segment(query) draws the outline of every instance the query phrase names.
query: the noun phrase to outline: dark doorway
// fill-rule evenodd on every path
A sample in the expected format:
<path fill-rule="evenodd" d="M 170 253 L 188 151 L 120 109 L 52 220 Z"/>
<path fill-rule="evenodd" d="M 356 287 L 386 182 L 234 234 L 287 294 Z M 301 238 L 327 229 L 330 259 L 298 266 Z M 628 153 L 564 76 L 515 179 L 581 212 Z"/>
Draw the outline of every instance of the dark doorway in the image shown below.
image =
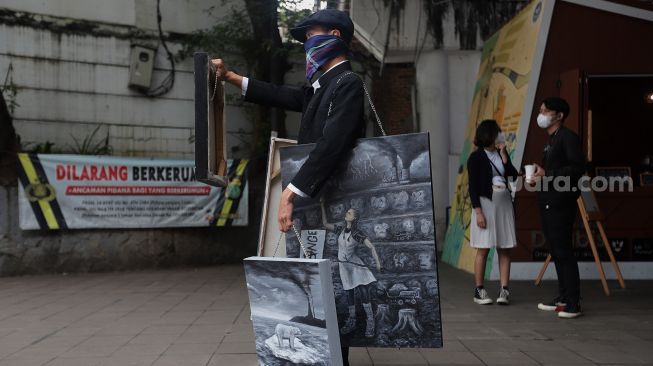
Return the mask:
<path fill-rule="evenodd" d="M 653 102 L 650 98 L 653 92 L 653 75 L 631 75 L 599 76 L 588 76 L 588 100 L 591 113 L 591 121 L 585 121 L 588 126 L 583 130 L 587 131 L 584 138 L 591 142 L 592 166 L 597 167 L 630 167 L 635 185 L 639 185 L 639 174 L 651 170 L 651 158 L 653 154 Z M 589 140 L 587 135 L 591 133 Z"/>

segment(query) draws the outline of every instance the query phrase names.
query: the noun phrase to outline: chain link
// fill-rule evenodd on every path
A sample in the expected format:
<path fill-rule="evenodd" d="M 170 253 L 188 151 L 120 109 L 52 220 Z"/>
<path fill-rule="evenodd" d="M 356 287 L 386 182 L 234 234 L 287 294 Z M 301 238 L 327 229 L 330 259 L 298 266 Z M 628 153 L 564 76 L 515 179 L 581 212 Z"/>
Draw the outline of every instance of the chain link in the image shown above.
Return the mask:
<path fill-rule="evenodd" d="M 281 240 L 284 234 L 285 233 L 281 232 L 280 233 L 275 249 L 275 250 L 273 254 L 273 257 L 276 257 L 277 252 L 280 245 Z"/>
<path fill-rule="evenodd" d="M 303 253 L 306 259 L 309 259 L 308 251 L 306 249 L 303 243 L 302 242 L 299 232 L 293 222 L 292 227 L 293 229 L 297 238 Z"/>
<path fill-rule="evenodd" d="M 293 223 L 292 227 L 295 234 L 299 243 L 303 253 L 304 253 L 305 258 L 309 258 L 308 252 L 302 242 L 301 237 L 298 230 L 296 228 L 294 224 Z M 281 232 L 274 252 L 273 257 L 276 257 L 277 252 L 280 245 L 281 239 L 284 234 L 285 233 Z"/>
<path fill-rule="evenodd" d="M 212 95 L 210 99 L 210 101 L 213 101 L 217 92 L 217 86 L 220 81 L 218 80 L 219 72 L 217 67 L 216 66 L 216 71 L 214 87 Z"/>
<path fill-rule="evenodd" d="M 376 109 L 367 88 L 366 84 L 359 75 L 353 72 L 346 72 L 337 80 L 336 84 L 339 84 L 342 79 L 349 75 L 354 75 L 358 77 L 361 81 L 363 86 L 364 92 L 366 96 L 372 110 L 375 116 L 377 124 L 383 136 L 387 136 L 387 135 L 384 129 L 381 121 L 379 117 Z M 330 101 L 329 107 L 327 116 L 331 116 L 330 115 L 332 108 L 333 101 Z"/>
<path fill-rule="evenodd" d="M 371 108 L 374 113 L 377 123 L 378 126 L 382 134 L 382 136 L 387 136 L 387 135 L 384 129 L 381 121 L 376 110 L 366 86 L 366 85 L 363 81 L 363 85 L 364 91 L 367 97 L 370 104 Z"/>

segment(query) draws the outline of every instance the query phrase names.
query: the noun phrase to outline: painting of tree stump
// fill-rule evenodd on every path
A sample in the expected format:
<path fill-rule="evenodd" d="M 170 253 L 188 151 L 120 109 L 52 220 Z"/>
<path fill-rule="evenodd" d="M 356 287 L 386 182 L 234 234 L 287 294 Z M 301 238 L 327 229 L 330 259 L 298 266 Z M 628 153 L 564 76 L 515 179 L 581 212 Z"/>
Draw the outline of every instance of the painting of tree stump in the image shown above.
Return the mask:
<path fill-rule="evenodd" d="M 389 305 L 385 304 L 378 304 L 377 311 L 375 317 L 377 328 L 379 333 L 386 333 L 391 330 L 391 326 L 392 322 L 390 316 L 390 309 Z"/>
<path fill-rule="evenodd" d="M 406 332 L 411 330 L 418 336 L 422 334 L 423 330 L 418 321 L 416 315 L 416 309 L 401 309 L 398 314 L 399 318 L 397 323 L 391 331 L 391 333 L 395 334 L 401 332 Z"/>

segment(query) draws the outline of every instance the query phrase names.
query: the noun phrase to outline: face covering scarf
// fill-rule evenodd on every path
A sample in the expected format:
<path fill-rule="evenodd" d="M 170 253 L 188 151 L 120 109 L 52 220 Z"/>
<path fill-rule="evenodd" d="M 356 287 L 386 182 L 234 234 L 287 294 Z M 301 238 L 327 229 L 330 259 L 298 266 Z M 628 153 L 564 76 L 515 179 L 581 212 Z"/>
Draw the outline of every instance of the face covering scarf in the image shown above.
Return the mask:
<path fill-rule="evenodd" d="M 331 59 L 337 56 L 348 53 L 349 49 L 346 43 L 341 39 L 333 35 L 316 35 L 309 38 L 304 44 L 304 48 L 306 52 L 306 77 L 310 83 L 310 81 L 319 68 Z"/>

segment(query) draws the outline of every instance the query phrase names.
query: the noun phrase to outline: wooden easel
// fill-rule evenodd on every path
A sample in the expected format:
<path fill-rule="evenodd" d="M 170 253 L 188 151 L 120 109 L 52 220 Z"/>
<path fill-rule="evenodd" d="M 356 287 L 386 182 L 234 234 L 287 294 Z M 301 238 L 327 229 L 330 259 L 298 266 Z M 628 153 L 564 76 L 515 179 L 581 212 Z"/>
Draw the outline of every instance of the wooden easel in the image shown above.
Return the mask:
<path fill-rule="evenodd" d="M 607 252 L 620 285 L 622 289 L 625 289 L 625 283 L 616 260 L 613 253 L 602 223 L 604 218 L 600 211 L 595 197 L 592 191 L 585 192 L 578 198 L 577 202 L 586 232 L 603 287 L 604 293 L 609 296 L 610 292 L 598 252 L 596 243 L 591 225 L 593 222 L 597 227 L 602 241 Z M 537 287 L 541 282 L 542 278 L 552 258 L 549 253 L 536 279 L 535 284 Z"/>

